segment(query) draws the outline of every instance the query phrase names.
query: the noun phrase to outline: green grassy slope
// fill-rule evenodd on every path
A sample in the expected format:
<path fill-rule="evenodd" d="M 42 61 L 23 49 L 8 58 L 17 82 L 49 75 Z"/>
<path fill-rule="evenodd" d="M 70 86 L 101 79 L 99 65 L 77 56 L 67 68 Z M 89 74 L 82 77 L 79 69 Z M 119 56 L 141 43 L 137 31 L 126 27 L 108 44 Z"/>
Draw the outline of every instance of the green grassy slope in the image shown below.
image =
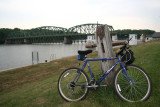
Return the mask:
<path fill-rule="evenodd" d="M 77 61 L 77 56 L 69 57 L 53 61 L 48 63 L 25 67 L 7 71 L 3 72 L 0 73 L 0 106 L 17 106 L 47 106 L 70 107 L 68 106 L 75 107 L 85 107 L 89 106 L 96 107 L 104 107 L 102 106 L 108 107 L 115 106 L 113 107 L 122 106 L 126 106 L 137 107 L 146 106 L 150 107 L 151 106 L 158 107 L 160 104 L 160 83 L 160 46 L 160 41 L 153 41 L 147 43 L 141 44 L 137 46 L 133 46 L 132 49 L 134 51 L 136 60 L 135 60 L 134 64 L 138 65 L 145 69 L 146 71 L 149 75 L 152 81 L 152 92 L 151 96 L 148 100 L 144 102 L 132 103 L 125 102 L 120 100 L 116 95 L 113 90 L 113 86 L 112 85 L 105 88 L 99 88 L 96 92 L 95 90 L 91 90 L 85 99 L 81 101 L 77 102 L 67 102 L 62 99 L 59 94 L 57 88 L 57 83 L 59 75 L 63 72 L 66 68 L 74 66 L 77 67 L 79 66 L 79 61 Z M 91 63 L 90 63 L 92 71 L 96 74 L 100 73 L 99 64 L 95 62 Z M 97 53 L 95 52 L 88 56 L 93 58 L 97 57 Z M 88 72 L 87 68 L 85 71 Z"/>

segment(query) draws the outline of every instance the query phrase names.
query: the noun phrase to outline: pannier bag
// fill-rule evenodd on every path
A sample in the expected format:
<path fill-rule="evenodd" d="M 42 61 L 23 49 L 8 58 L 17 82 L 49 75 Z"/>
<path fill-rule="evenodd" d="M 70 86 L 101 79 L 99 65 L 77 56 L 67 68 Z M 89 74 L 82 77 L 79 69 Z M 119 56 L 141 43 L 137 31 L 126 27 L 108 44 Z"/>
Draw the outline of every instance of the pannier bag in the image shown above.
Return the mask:
<path fill-rule="evenodd" d="M 126 52 L 122 55 L 121 60 L 123 62 L 126 64 L 132 64 L 133 63 L 135 59 L 133 51 L 132 52 L 129 48 L 127 51 L 126 49 Z"/>

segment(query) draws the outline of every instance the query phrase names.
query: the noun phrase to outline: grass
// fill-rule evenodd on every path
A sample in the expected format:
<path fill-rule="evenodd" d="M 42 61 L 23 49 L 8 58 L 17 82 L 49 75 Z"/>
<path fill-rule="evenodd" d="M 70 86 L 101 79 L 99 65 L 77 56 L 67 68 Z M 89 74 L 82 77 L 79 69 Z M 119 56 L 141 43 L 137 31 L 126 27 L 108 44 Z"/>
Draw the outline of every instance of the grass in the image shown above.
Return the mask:
<path fill-rule="evenodd" d="M 160 66 L 159 68 L 160 60 L 160 41 L 151 41 L 137 46 L 133 46 L 132 49 L 134 52 L 136 60 L 135 60 L 134 64 L 138 65 L 145 69 L 146 71 L 149 75 L 152 81 L 152 92 L 151 96 L 148 100 L 144 102 L 132 103 L 125 102 L 120 100 L 116 95 L 113 90 L 113 86 L 111 85 L 105 88 L 100 88 L 96 91 L 94 90 L 90 90 L 89 93 L 85 99 L 81 101 L 75 102 L 67 102 L 62 99 L 59 94 L 57 88 L 57 84 L 58 78 L 63 71 L 67 68 L 72 67 L 79 67 L 79 63 L 83 63 L 78 61 L 77 60 L 77 56 L 74 56 L 56 60 L 48 63 L 41 64 L 15 69 L 3 72 L 0 73 L 0 107 L 17 106 L 21 107 L 24 106 L 51 106 L 64 107 L 62 106 L 69 107 L 85 107 L 89 106 L 96 107 L 104 107 L 102 106 L 109 107 L 121 107 L 125 106 L 138 107 L 144 106 L 149 107 L 153 107 L 151 106 L 158 107 L 160 104 L 160 83 Z M 96 74 L 100 74 L 99 62 L 93 62 L 91 63 L 90 63 L 92 71 Z M 87 56 L 93 58 L 97 57 L 97 53 L 95 52 Z M 85 71 L 88 72 L 87 68 Z"/>

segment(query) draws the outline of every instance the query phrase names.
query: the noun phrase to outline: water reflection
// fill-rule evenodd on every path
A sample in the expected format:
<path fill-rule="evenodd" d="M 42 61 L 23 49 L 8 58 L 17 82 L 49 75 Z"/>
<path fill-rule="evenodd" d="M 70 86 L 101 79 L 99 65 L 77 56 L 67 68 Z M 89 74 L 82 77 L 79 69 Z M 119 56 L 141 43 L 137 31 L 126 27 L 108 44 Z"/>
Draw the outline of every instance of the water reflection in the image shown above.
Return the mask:
<path fill-rule="evenodd" d="M 29 65 L 33 64 L 32 63 L 32 52 L 34 51 L 38 52 L 39 56 L 39 62 L 42 63 L 46 61 L 46 60 L 49 61 L 53 59 L 57 59 L 62 58 L 68 56 L 76 55 L 77 54 L 77 50 L 85 50 L 85 44 L 74 44 L 70 45 L 60 44 L 34 44 L 30 45 L 0 45 L 0 71 L 13 68 Z"/>

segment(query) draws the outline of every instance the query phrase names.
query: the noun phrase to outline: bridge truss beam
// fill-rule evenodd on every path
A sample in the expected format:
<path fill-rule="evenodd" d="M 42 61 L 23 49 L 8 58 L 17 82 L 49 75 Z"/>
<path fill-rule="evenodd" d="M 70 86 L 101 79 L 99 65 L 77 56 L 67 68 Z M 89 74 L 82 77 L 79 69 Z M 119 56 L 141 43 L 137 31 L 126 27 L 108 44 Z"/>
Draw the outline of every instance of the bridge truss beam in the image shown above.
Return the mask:
<path fill-rule="evenodd" d="M 71 38 L 73 40 L 78 40 L 87 39 L 87 36 L 90 35 L 94 35 L 96 31 L 96 27 L 103 24 L 98 24 L 90 23 L 88 24 L 84 24 L 75 26 L 67 29 L 67 28 L 58 27 L 54 26 L 44 26 L 35 28 L 27 31 L 23 31 L 13 32 L 8 36 L 7 40 L 10 41 L 17 43 L 22 43 L 26 41 L 28 41 L 25 43 L 36 43 L 34 42 L 42 43 L 40 42 L 44 43 L 46 42 L 46 43 L 62 41 L 67 37 L 67 38 Z M 114 30 L 112 26 L 108 26 L 110 31 L 112 32 Z"/>

